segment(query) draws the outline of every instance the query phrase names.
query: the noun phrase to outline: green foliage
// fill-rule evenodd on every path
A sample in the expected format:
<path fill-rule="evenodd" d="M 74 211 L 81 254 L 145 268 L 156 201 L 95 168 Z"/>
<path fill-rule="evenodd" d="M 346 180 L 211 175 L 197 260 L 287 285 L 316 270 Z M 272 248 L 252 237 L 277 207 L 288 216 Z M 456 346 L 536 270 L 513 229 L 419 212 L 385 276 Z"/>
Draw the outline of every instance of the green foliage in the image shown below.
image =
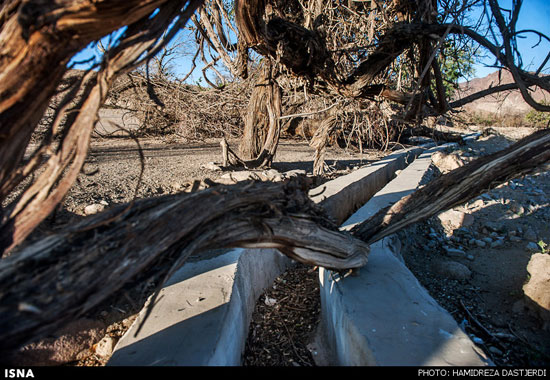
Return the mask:
<path fill-rule="evenodd" d="M 537 243 L 541 250 L 541 253 L 548 254 L 550 254 L 550 249 L 547 243 L 546 243 L 542 240 L 541 240 Z"/>
<path fill-rule="evenodd" d="M 532 110 L 526 114 L 525 118 L 526 122 L 527 122 L 534 125 L 535 126 L 543 126 L 541 127 L 547 126 L 550 121 L 550 112 L 544 112 L 533 110 Z M 548 103 L 543 101 L 542 104 L 548 105 Z"/>
<path fill-rule="evenodd" d="M 448 39 L 443 45 L 440 50 L 440 55 L 439 59 L 445 88 L 445 94 L 447 98 L 450 98 L 458 88 L 458 81 L 462 78 L 471 78 L 475 73 L 474 65 L 476 56 L 475 51 L 471 43 L 465 43 L 462 41 L 454 39 Z"/>

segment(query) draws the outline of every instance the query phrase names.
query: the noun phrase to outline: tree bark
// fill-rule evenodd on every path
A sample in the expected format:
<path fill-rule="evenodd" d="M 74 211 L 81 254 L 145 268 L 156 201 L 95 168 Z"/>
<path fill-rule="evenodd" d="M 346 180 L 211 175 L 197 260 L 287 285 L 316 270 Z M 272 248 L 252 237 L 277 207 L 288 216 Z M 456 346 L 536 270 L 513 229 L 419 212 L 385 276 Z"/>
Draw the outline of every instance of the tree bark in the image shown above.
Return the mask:
<path fill-rule="evenodd" d="M 166 33 L 165 44 L 173 34 L 174 29 L 166 31 L 166 27 L 176 16 L 180 16 L 179 22 L 185 23 L 199 4 L 199 0 L 182 2 L 139 1 L 120 4 L 116 1 L 104 6 L 83 1 L 72 1 L 73 7 L 57 13 L 47 7 L 32 8 L 38 25 L 26 26 L 20 23 L 14 37 L 25 58 L 17 56 L 10 61 L 0 53 L 3 59 L 0 63 L 0 74 L 2 66 L 9 72 L 14 66 L 21 70 L 7 84 L 15 87 L 10 88 L 4 83 L 0 83 L 0 183 L 0 201 L 4 201 L 7 196 L 23 179 L 39 169 L 41 164 L 43 169 L 17 199 L 0 212 L 0 250 L 8 251 L 24 240 L 29 233 L 49 215 L 66 194 L 78 176 L 86 157 L 91 134 L 95 125 L 99 109 L 105 101 L 109 88 L 117 76 L 132 69 L 145 52 L 154 52 L 163 44 L 158 41 Z M 64 65 L 73 52 L 70 48 L 73 42 L 68 42 L 67 46 L 52 38 L 72 40 L 70 33 L 82 34 L 79 38 L 98 36 L 116 26 L 110 24 L 137 20 L 127 28 L 119 44 L 109 52 L 99 72 L 89 72 L 83 84 L 83 91 L 70 113 L 63 106 L 50 128 L 50 137 L 55 135 L 61 121 L 65 116 L 63 136 L 57 147 L 52 146 L 52 140 L 46 141 L 36 155 L 25 165 L 19 165 L 32 133 L 65 69 Z M 7 20 L 8 25 L 24 14 L 26 7 L 21 6 L 16 14 Z M 157 5 L 161 6 L 153 18 L 149 18 L 147 12 L 152 12 Z M 0 37 L 5 38 L 9 28 L 0 30 Z M 33 44 L 36 40 L 41 41 L 43 50 Z M 138 15 L 125 15 L 124 11 L 136 11 Z M 43 87 L 30 86 L 45 82 L 49 83 Z M 52 76 L 47 75 L 51 72 L 48 62 L 54 67 Z M 29 106 L 24 111 L 20 109 L 26 102 Z M 33 58 L 40 61 L 33 67 Z M 63 65 L 58 74 L 55 67 Z M 65 56 L 64 60 L 51 52 Z M 6 47 L 0 44 L 0 52 Z M 36 99 L 30 99 L 36 91 Z M 180 8 L 185 4 L 189 5 L 184 9 Z M 88 28 L 98 28 L 91 32 Z M 29 33 L 28 40 L 23 39 Z M 18 84 L 26 88 L 19 89 Z M 50 156 L 45 160 L 46 152 Z"/>
<path fill-rule="evenodd" d="M 0 261 L 0 351 L 7 351 L 50 332 L 88 311 L 133 280 L 140 281 L 153 278 L 162 282 L 184 263 L 189 255 L 211 249 L 227 247 L 275 248 L 292 258 L 310 265 L 317 265 L 337 269 L 362 267 L 366 262 L 369 247 L 361 241 L 339 231 L 337 227 L 307 195 L 308 179 L 298 178 L 287 183 L 245 182 L 232 186 L 218 186 L 194 193 L 186 193 L 137 201 L 132 205 L 123 205 L 84 220 L 71 228 L 41 240 L 21 251 Z"/>
<path fill-rule="evenodd" d="M 47 5 L 43 2 L 15 0 L 2 3 L 2 17 L 0 28 L 0 185 L 20 163 L 32 133 L 43 114 L 57 86 L 67 69 L 67 64 L 73 55 L 90 43 L 123 26 L 136 22 L 149 14 L 169 0 L 118 0 L 114 1 L 68 0 L 53 2 Z M 0 199 L 4 198 L 6 194 L 2 192 Z"/>
<path fill-rule="evenodd" d="M 269 166 L 271 163 L 276 152 L 280 135 L 281 124 L 280 120 L 281 112 L 281 89 L 273 76 L 271 63 L 265 63 L 262 69 L 250 99 L 245 120 L 244 130 L 239 150 L 241 161 L 245 163 L 245 166 L 251 168 Z"/>
<path fill-rule="evenodd" d="M 313 175 L 320 175 L 324 174 L 324 170 L 325 162 L 324 157 L 326 148 L 329 142 L 330 135 L 336 126 L 337 120 L 337 116 L 331 115 L 324 119 L 315 132 L 309 145 L 315 149 L 313 169 Z"/>

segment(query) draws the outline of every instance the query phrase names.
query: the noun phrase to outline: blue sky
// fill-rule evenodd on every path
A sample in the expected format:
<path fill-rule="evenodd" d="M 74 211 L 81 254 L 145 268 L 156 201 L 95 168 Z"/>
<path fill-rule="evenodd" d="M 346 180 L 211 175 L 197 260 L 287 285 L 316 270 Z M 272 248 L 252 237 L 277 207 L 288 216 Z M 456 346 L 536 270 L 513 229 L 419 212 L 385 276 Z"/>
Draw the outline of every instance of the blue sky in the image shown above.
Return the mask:
<path fill-rule="evenodd" d="M 516 31 L 532 29 L 539 31 L 550 37 L 550 0 L 524 0 L 520 11 Z M 531 33 L 520 34 L 526 38 L 518 38 L 518 49 L 522 56 L 523 64 L 523 68 L 527 70 L 536 70 L 546 57 L 550 50 L 550 42 L 543 40 L 540 45 L 534 48 L 533 47 L 539 40 L 535 34 Z M 497 70 L 493 67 L 485 67 L 482 65 L 476 65 L 476 77 L 483 77 Z M 499 4 L 502 8 L 511 9 L 512 0 L 500 0 Z M 544 72 L 550 75 L 550 61 L 546 63 Z M 495 61 L 490 59 L 486 63 L 490 65 Z M 508 15 L 504 13 L 505 17 Z"/>
<path fill-rule="evenodd" d="M 517 31 L 531 29 L 537 30 L 550 37 L 550 0 L 524 0 L 521 8 L 520 15 L 517 25 Z M 518 38 L 518 48 L 521 52 L 523 63 L 523 68 L 527 70 L 536 70 L 543 61 L 550 50 L 550 42 L 543 39 L 537 47 L 533 47 L 539 40 L 535 34 L 531 33 L 524 33 L 522 38 Z M 101 54 L 92 43 L 76 56 L 72 61 L 84 61 L 96 56 L 96 61 L 99 62 Z M 475 66 L 476 72 L 474 77 L 483 77 L 495 71 L 495 67 L 486 67 L 494 63 L 494 59 L 490 58 L 482 63 Z M 178 59 L 175 71 L 178 76 L 182 76 L 186 74 L 190 66 L 190 57 Z M 191 82 L 195 82 L 202 77 L 202 73 L 201 69 L 202 65 L 200 58 L 196 59 L 197 67 L 191 78 Z M 511 9 L 512 0 L 499 0 L 499 3 L 502 8 Z M 546 64 L 543 72 L 550 74 L 550 60 Z M 109 43 L 108 36 L 101 41 L 106 47 Z M 82 66 L 77 66 L 77 68 L 85 68 Z M 115 35 L 120 35 L 120 30 Z"/>

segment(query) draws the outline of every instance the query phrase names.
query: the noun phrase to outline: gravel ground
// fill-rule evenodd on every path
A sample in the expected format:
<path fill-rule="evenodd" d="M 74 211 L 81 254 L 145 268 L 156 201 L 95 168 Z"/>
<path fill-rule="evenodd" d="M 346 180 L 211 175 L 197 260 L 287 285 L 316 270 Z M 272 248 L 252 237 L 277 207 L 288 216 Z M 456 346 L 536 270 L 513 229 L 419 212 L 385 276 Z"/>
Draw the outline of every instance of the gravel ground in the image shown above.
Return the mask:
<path fill-rule="evenodd" d="M 456 207 L 455 211 L 467 213 L 473 217 L 473 224 L 456 229 L 444 226 L 439 218 L 435 217 L 424 223 L 416 224 L 399 234 L 404 245 L 402 250 L 405 261 L 420 282 L 443 307 L 450 312 L 460 325 L 498 366 L 550 366 L 550 331 L 543 328 L 543 322 L 531 311 L 526 308 L 524 302 L 523 286 L 530 276 L 526 268 L 533 253 L 540 252 L 537 242 L 550 242 L 550 172 L 512 179 L 463 205 Z M 457 153 L 463 158 L 476 157 L 492 153 L 504 148 L 528 131 L 499 129 L 497 135 L 491 134 L 461 148 Z"/>
<path fill-rule="evenodd" d="M 417 224 L 404 233 L 404 257 L 409 267 L 437 301 L 446 308 L 473 338 L 479 340 L 481 346 L 498 365 L 548 365 L 550 335 L 540 328 L 540 321 L 517 306 L 527 274 L 525 268 L 531 253 L 525 249 L 524 232 L 531 228 L 543 241 L 550 242 L 548 203 L 550 181 L 547 173 L 512 181 L 487 193 L 491 200 L 481 197 L 461 207 L 475 217 L 475 224 L 469 227 L 468 241 L 459 240 L 458 234 L 452 235 L 434 218 L 425 223 Z M 95 204 L 106 208 L 132 200 L 144 164 L 137 197 L 148 197 L 190 189 L 195 181 L 220 180 L 224 173 L 207 169 L 209 162 L 221 161 L 218 140 L 209 140 L 193 145 L 153 139 L 141 140 L 142 160 L 134 141 L 122 139 L 94 140 L 84 171 L 56 214 L 36 232 L 35 237 L 83 217 L 87 206 Z M 316 269 L 298 265 L 279 277 L 272 286 L 258 300 L 251 324 L 243 360 L 244 366 L 315 366 L 310 344 L 318 324 L 320 304 Z M 79 359 L 66 364 L 81 366 L 102 366 L 107 362 L 110 354 L 104 347 L 115 344 L 129 327 L 156 284 L 150 283 L 111 299 L 87 317 L 100 321 L 104 325 L 103 338 L 81 352 Z M 273 167 L 280 172 L 297 169 L 311 172 L 313 151 L 305 142 L 283 141 L 280 145 Z M 317 181 L 326 180 L 383 157 L 380 152 L 370 151 L 361 154 L 332 149 L 326 156 L 333 173 Z M 453 280 L 447 275 L 434 272 L 435 263 L 442 259 L 445 246 L 462 247 L 470 257 L 456 259 L 473 273 L 468 280 Z M 528 131 L 500 130 L 501 136 L 492 135 L 462 148 L 461 155 L 474 157 L 499 150 Z M 473 239 L 491 238 L 488 223 L 501 220 L 507 230 L 503 245 L 483 248 L 467 242 Z M 509 241 L 510 230 L 522 237 L 522 241 Z M 524 212 L 518 214 L 520 205 Z"/>

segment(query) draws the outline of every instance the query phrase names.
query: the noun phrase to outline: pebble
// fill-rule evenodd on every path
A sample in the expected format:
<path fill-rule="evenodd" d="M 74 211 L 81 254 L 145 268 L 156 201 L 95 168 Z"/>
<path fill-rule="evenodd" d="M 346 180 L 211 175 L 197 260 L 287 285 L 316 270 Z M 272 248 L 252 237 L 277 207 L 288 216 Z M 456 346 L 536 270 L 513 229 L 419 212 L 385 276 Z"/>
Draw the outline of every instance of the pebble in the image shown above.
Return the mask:
<path fill-rule="evenodd" d="M 504 240 L 502 239 L 498 239 L 491 243 L 490 247 L 493 248 L 499 247 L 503 245 L 504 244 Z"/>
<path fill-rule="evenodd" d="M 445 261 L 437 264 L 435 269 L 442 275 L 453 279 L 465 281 L 471 277 L 471 272 L 469 268 L 463 264 L 453 261 Z"/>
<path fill-rule="evenodd" d="M 524 233 L 523 237 L 524 237 L 525 240 L 532 242 L 536 242 L 537 240 L 537 235 L 535 231 L 531 228 L 528 228 Z"/>
<path fill-rule="evenodd" d="M 277 300 L 269 297 L 266 297 L 264 301 L 264 303 L 268 306 L 272 306 L 276 304 L 277 302 Z"/>
<path fill-rule="evenodd" d="M 98 356 L 103 357 L 107 357 L 111 355 L 113 351 L 115 344 L 115 340 L 113 337 L 109 336 L 105 336 L 95 347 L 95 352 Z"/>
<path fill-rule="evenodd" d="M 481 248 L 482 248 L 486 247 L 487 243 L 485 241 L 481 240 L 475 240 L 475 245 Z"/>
<path fill-rule="evenodd" d="M 443 247 L 447 256 L 452 257 L 461 258 L 466 256 L 466 252 L 460 249 L 459 249 L 446 246 Z"/>
<path fill-rule="evenodd" d="M 106 207 L 102 204 L 98 204 L 100 203 L 96 204 L 92 204 L 85 207 L 84 212 L 85 215 L 93 215 L 103 211 L 105 208 Z"/>
<path fill-rule="evenodd" d="M 474 336 L 472 336 L 472 341 L 477 344 L 484 344 L 483 338 L 482 340 L 481 338 Z"/>
<path fill-rule="evenodd" d="M 490 346 L 489 349 L 489 351 L 496 355 L 501 355 L 504 353 L 501 350 L 493 346 Z"/>
<path fill-rule="evenodd" d="M 509 237 L 509 240 L 512 242 L 520 242 L 523 240 L 520 237 L 513 235 Z"/>
<path fill-rule="evenodd" d="M 526 247 L 526 250 L 530 252 L 535 252 L 539 251 L 539 247 L 536 243 L 532 242 L 529 242 Z"/>
<path fill-rule="evenodd" d="M 291 170 L 283 173 L 286 177 L 301 176 L 299 175 L 305 176 L 306 174 L 306 170 L 298 169 L 294 169 L 296 170 Z"/>
<path fill-rule="evenodd" d="M 220 166 L 213 162 L 209 162 L 201 166 L 201 168 L 213 171 L 222 171 L 222 169 Z"/>

